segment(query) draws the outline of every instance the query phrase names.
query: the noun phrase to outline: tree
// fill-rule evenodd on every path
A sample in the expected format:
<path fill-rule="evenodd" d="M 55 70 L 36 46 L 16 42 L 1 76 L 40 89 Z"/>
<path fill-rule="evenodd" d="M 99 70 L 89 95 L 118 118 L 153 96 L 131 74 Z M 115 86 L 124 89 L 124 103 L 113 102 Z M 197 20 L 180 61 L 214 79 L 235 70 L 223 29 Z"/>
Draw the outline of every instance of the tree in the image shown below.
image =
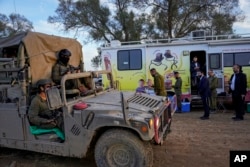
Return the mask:
<path fill-rule="evenodd" d="M 102 62 L 101 59 L 101 48 L 98 47 L 97 49 L 98 53 L 99 54 L 95 56 L 91 59 L 91 63 L 92 67 L 93 67 L 97 70 L 100 66 L 101 67 Z"/>
<path fill-rule="evenodd" d="M 236 21 L 244 21 L 244 16 L 239 8 L 239 0 L 110 0 L 100 4 L 100 0 L 58 0 L 59 4 L 55 12 L 56 16 L 49 16 L 48 21 L 50 23 L 58 23 L 62 24 L 65 31 L 74 30 L 77 32 L 85 32 L 84 35 L 88 35 L 85 39 L 89 40 L 91 39 L 97 42 L 109 42 L 112 40 L 120 40 L 121 42 L 134 41 L 139 41 L 143 39 L 154 38 L 172 38 L 183 37 L 195 30 L 205 30 L 213 34 L 229 34 L 233 33 L 232 25 Z M 92 62 L 99 60 L 96 56 Z"/>
<path fill-rule="evenodd" d="M 93 68 L 97 70 L 101 65 L 101 55 L 96 55 L 98 56 L 93 57 L 91 60 L 92 67 L 95 67 Z"/>
<path fill-rule="evenodd" d="M 156 23 L 158 31 L 155 35 L 164 38 L 182 37 L 189 34 L 192 31 L 199 29 L 207 30 L 208 31 L 213 32 L 213 34 L 229 34 L 233 33 L 232 25 L 235 21 L 244 21 L 244 16 L 239 8 L 239 0 L 134 0 L 138 7 L 152 7 L 152 12 L 155 16 Z"/>
<path fill-rule="evenodd" d="M 104 41 L 109 42 L 114 39 L 122 41 L 131 41 L 140 40 L 142 35 L 146 36 L 148 29 L 144 28 L 148 26 L 148 21 L 144 14 L 137 14 L 129 9 L 132 5 L 131 0 L 112 0 L 112 4 L 109 4 L 110 8 L 107 6 L 100 4 L 100 0 L 80 0 L 76 1 L 70 0 L 59 0 L 59 5 L 55 12 L 56 12 L 57 16 L 51 16 L 47 19 L 49 23 L 61 23 L 63 26 L 65 31 L 72 30 L 83 31 L 87 31 L 90 38 L 96 41 Z"/>
<path fill-rule="evenodd" d="M 92 39 L 95 41 L 104 41 L 109 42 L 114 39 L 122 41 L 131 41 L 140 40 L 146 38 L 165 38 L 182 37 L 197 29 L 201 29 L 213 32 L 213 34 L 228 34 L 233 33 L 232 25 L 236 21 L 244 21 L 244 16 L 239 8 L 239 0 L 109 0 L 107 5 L 101 4 L 99 0 L 80 0 L 76 1 L 72 0 L 59 0 L 59 5 L 55 12 L 56 12 L 57 16 L 51 16 L 47 19 L 51 23 L 62 23 L 65 31 L 72 30 L 82 31 L 87 31 L 89 35 L 88 39 Z"/>
<path fill-rule="evenodd" d="M 19 32 L 23 32 L 28 30 L 32 30 L 33 28 L 32 22 L 28 20 L 28 19 L 23 16 L 19 14 L 15 14 L 13 13 L 8 16 L 10 17 L 8 17 L 5 15 L 0 13 L 0 37 L 9 36 L 15 34 Z"/>

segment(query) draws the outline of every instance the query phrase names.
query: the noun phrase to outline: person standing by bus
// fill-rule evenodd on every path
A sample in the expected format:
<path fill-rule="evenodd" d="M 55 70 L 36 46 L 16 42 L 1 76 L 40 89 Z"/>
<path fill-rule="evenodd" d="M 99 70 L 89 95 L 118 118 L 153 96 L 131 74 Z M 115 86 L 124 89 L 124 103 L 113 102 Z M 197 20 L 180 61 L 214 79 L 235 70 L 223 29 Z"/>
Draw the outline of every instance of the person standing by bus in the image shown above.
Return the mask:
<path fill-rule="evenodd" d="M 166 92 L 164 83 L 164 79 L 163 76 L 162 76 L 157 72 L 155 68 L 151 68 L 153 69 L 150 69 L 150 72 L 152 76 L 154 79 L 154 88 L 156 95 L 161 96 L 167 97 L 165 96 L 167 95 Z"/>
<path fill-rule="evenodd" d="M 190 67 L 191 67 L 190 71 L 191 69 L 191 79 L 192 85 L 193 87 L 197 86 L 197 71 L 201 70 L 200 69 L 200 64 L 198 63 L 198 59 L 195 55 L 195 57 L 193 57 L 193 60 Z"/>
<path fill-rule="evenodd" d="M 232 99 L 235 110 L 235 117 L 231 117 L 236 121 L 239 121 L 244 120 L 244 102 L 246 93 L 247 83 L 246 75 L 242 72 L 241 67 L 237 64 L 236 63 L 233 67 L 233 71 L 234 73 L 231 77 L 230 79 L 230 83 L 229 92 L 232 93 Z"/>
<path fill-rule="evenodd" d="M 181 98 L 182 90 L 181 92 L 182 84 L 182 80 L 180 76 L 179 77 L 179 72 L 175 71 L 174 74 L 176 81 L 174 86 L 172 86 L 174 89 L 177 100 L 177 107 L 178 107 L 176 112 L 181 112 Z"/>
<path fill-rule="evenodd" d="M 201 97 L 203 105 L 204 111 L 204 115 L 199 119 L 204 120 L 209 119 L 209 108 L 208 99 L 210 95 L 209 85 L 209 81 L 208 80 L 204 74 L 204 72 L 202 71 L 200 71 L 197 73 L 200 78 L 199 86 L 198 87 L 198 91 Z"/>
<path fill-rule="evenodd" d="M 216 104 L 217 106 L 217 93 L 216 89 L 218 86 L 218 79 L 215 75 L 212 69 L 211 68 L 208 72 L 209 78 L 208 76 L 209 86 L 210 91 L 209 104 L 210 112 L 215 112 L 217 107 Z"/>

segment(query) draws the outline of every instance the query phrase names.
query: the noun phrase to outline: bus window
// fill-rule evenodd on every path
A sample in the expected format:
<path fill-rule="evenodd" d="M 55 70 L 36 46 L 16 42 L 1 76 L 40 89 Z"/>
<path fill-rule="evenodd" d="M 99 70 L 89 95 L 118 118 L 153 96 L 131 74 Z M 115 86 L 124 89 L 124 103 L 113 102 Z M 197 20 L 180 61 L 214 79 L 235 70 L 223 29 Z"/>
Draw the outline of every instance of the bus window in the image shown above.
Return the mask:
<path fill-rule="evenodd" d="M 212 69 L 221 69 L 221 61 L 220 54 L 210 54 L 209 57 L 209 68 Z"/>
<path fill-rule="evenodd" d="M 126 50 L 118 51 L 117 58 L 118 64 L 118 70 L 138 70 L 142 69 L 142 53 L 140 49 L 137 49 L 133 50 Z"/>
<path fill-rule="evenodd" d="M 232 53 L 225 53 L 223 57 L 224 68 L 225 67 L 232 67 L 234 63 L 234 58 Z"/>
<path fill-rule="evenodd" d="M 235 64 L 238 64 L 242 66 L 250 66 L 250 53 L 235 53 Z"/>

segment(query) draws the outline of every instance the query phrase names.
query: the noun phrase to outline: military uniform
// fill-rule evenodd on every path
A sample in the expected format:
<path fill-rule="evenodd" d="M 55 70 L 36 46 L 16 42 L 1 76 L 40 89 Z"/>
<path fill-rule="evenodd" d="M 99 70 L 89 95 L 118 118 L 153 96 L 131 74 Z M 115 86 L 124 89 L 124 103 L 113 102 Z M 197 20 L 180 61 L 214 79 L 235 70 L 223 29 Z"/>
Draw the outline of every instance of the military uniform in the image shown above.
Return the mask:
<path fill-rule="evenodd" d="M 167 94 L 166 93 L 164 82 L 164 80 L 163 76 L 161 76 L 157 71 L 156 74 L 153 76 L 154 80 L 154 88 L 156 95 L 161 96 L 165 96 L 165 98 Z"/>
<path fill-rule="evenodd" d="M 208 105 L 210 105 L 210 109 L 212 110 L 216 110 L 217 106 L 217 93 L 216 89 L 218 86 L 218 79 L 214 74 L 212 77 L 211 75 L 208 79 L 209 83 L 210 94 L 211 93 L 209 100 L 210 104 Z"/>
<path fill-rule="evenodd" d="M 177 103 L 178 109 L 180 112 L 181 108 L 181 98 L 182 90 L 181 92 L 182 84 L 182 80 L 179 76 L 177 79 L 176 77 L 176 81 L 174 86 L 173 86 L 177 99 Z"/>
<path fill-rule="evenodd" d="M 62 128 L 63 119 L 61 115 L 59 116 L 58 117 L 59 112 L 53 111 L 48 109 L 47 101 L 42 99 L 38 93 L 33 99 L 29 108 L 28 114 L 30 123 L 33 125 L 40 126 L 38 127 L 45 128 L 53 128 L 57 126 L 57 127 Z M 48 120 L 55 119 L 57 124 L 58 125 L 50 124 L 52 123 L 47 123 Z"/>
<path fill-rule="evenodd" d="M 61 78 L 70 71 L 70 65 L 65 65 L 61 62 L 59 61 L 53 66 L 52 71 L 52 80 L 56 83 L 54 84 L 58 85 L 62 84 L 59 82 L 61 82 Z M 77 87 L 75 82 L 71 80 L 67 80 L 69 81 L 66 81 L 65 86 L 66 89 L 71 89 L 75 87 Z"/>

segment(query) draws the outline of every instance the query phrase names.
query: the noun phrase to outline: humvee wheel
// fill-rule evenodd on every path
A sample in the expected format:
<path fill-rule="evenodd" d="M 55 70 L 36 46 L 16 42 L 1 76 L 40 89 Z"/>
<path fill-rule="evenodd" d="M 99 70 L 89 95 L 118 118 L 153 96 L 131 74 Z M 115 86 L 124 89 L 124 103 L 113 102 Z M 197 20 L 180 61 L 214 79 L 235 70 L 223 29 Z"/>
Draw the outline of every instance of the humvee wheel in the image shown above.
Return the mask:
<path fill-rule="evenodd" d="M 99 167 L 151 167 L 153 163 L 153 151 L 151 146 L 149 142 L 144 142 L 140 140 L 137 136 L 130 132 L 125 130 L 120 130 L 116 129 L 114 130 L 110 130 L 104 133 L 100 138 L 97 143 L 95 147 L 95 157 L 96 165 Z"/>

